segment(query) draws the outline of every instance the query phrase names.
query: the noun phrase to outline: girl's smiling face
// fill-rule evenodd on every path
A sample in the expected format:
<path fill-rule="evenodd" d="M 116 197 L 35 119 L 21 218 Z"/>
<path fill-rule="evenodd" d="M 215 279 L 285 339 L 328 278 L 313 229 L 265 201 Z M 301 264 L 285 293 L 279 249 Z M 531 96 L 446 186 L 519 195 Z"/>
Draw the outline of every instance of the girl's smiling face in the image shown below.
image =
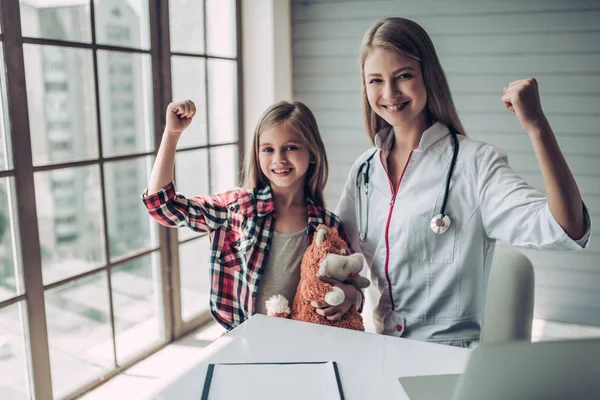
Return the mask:
<path fill-rule="evenodd" d="M 378 47 L 366 58 L 363 69 L 363 73 L 368 101 L 374 112 L 394 127 L 409 127 L 415 124 L 421 124 L 427 117 L 426 109 L 427 101 L 427 93 L 423 79 L 421 67 L 418 61 L 396 51 L 388 50 Z"/>
<path fill-rule="evenodd" d="M 280 123 L 260 133 L 259 142 L 259 158 L 261 171 L 275 188 L 286 188 L 303 190 L 307 171 L 310 165 L 311 155 L 309 151 L 296 133 L 286 127 L 286 123 Z"/>

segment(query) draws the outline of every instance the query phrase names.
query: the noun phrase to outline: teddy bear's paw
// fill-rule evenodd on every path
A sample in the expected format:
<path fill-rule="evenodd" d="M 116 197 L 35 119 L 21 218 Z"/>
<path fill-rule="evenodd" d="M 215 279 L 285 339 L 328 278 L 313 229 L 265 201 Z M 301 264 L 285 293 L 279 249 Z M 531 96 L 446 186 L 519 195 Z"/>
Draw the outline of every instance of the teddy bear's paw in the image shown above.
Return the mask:
<path fill-rule="evenodd" d="M 286 318 L 291 312 L 288 300 L 284 296 L 280 295 L 273 295 L 267 300 L 265 302 L 266 309 L 269 316 L 282 317 Z"/>
<path fill-rule="evenodd" d="M 341 288 L 333 286 L 332 291 L 331 291 L 327 293 L 324 297 L 325 302 L 330 305 L 333 306 L 337 306 L 343 303 L 345 299 L 345 295 L 343 290 Z"/>

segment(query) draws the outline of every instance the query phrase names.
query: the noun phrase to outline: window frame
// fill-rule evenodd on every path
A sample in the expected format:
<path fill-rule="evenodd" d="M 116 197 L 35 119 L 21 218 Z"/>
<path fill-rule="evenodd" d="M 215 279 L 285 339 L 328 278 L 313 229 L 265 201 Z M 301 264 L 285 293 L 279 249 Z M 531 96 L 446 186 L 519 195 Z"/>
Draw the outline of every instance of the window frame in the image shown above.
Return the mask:
<path fill-rule="evenodd" d="M 107 271 L 114 368 L 60 398 L 73 400 L 193 330 L 213 320 L 208 309 L 187 322 L 182 319 L 179 259 L 179 245 L 203 237 L 197 236 L 179 241 L 177 231 L 163 226 L 158 226 L 158 245 L 121 258 L 111 260 L 109 253 L 109 236 L 106 199 L 105 164 L 109 162 L 139 159 L 145 156 L 155 156 L 160 143 L 165 122 L 165 110 L 172 97 L 171 74 L 171 59 L 174 54 L 203 58 L 206 67 L 209 59 L 225 59 L 235 61 L 237 70 L 237 140 L 211 145 L 209 130 L 210 125 L 208 84 L 205 89 L 207 132 L 206 145 L 188 147 L 179 151 L 207 149 L 210 188 L 210 148 L 222 146 L 237 146 L 238 159 L 242 160 L 244 146 L 243 125 L 243 88 L 242 75 L 241 0 L 234 0 L 236 24 L 235 29 L 237 51 L 235 57 L 218 57 L 207 54 L 207 29 L 206 0 L 204 2 L 204 53 L 197 54 L 170 52 L 169 0 L 148 1 L 148 23 L 150 46 L 148 50 L 96 43 L 94 0 L 89 0 L 91 39 L 90 43 L 27 37 L 22 36 L 20 0 L 1 0 L 0 5 L 0 20 L 2 24 L 0 35 L 5 63 L 8 114 L 7 139 L 11 145 L 12 169 L 0 171 L 0 178 L 13 178 L 16 198 L 15 207 L 18 230 L 17 235 L 21 265 L 27 265 L 27 274 L 23 272 L 24 293 L 0 301 L 0 309 L 18 303 L 24 304 L 26 315 L 24 326 L 27 353 L 30 394 L 33 398 L 44 400 L 53 398 L 48 336 L 45 306 L 45 291 Z M 93 65 L 98 156 L 88 160 L 34 166 L 31 141 L 27 94 L 25 80 L 24 44 L 61 46 L 91 50 L 93 57 Z M 42 273 L 42 262 L 34 184 L 34 173 L 68 167 L 81 167 L 90 165 L 99 167 L 104 231 L 105 262 L 102 266 L 44 285 Z M 151 61 L 154 150 L 107 157 L 103 155 L 102 140 L 110 140 L 109 136 L 102 138 L 98 65 L 98 50 L 120 51 L 129 54 L 149 54 Z M 111 278 L 112 269 L 133 260 L 158 252 L 160 263 L 161 288 L 164 340 L 121 365 L 116 352 L 115 313 L 113 309 Z M 208 83 L 208 69 L 204 81 Z M 241 181 L 241 170 L 237 178 Z"/>

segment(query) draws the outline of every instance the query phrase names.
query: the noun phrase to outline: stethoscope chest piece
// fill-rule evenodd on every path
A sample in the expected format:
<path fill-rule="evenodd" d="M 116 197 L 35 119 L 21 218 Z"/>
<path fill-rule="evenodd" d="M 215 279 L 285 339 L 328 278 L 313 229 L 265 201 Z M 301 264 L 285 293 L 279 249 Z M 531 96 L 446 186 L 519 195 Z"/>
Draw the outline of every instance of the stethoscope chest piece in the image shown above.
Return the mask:
<path fill-rule="evenodd" d="M 356 177 L 356 196 L 355 209 L 358 227 L 359 238 L 361 242 L 365 242 L 367 238 L 369 210 L 369 180 L 370 160 L 381 150 L 375 150 L 359 167 Z M 449 166 L 445 184 L 443 201 L 440 208 L 440 213 L 432 218 L 430 226 L 433 232 L 437 234 L 443 234 L 450 228 L 451 222 L 450 218 L 446 214 L 446 208 L 450 186 L 451 177 L 455 166 L 459 150 L 459 142 L 456 130 L 450 129 L 454 145 L 452 158 Z M 393 134 L 393 129 L 390 125 L 389 133 Z M 364 195 L 361 189 L 364 188 Z M 363 210 L 364 206 L 368 210 Z"/>
<path fill-rule="evenodd" d="M 432 218 L 431 223 L 430 225 L 433 232 L 437 234 L 441 234 L 446 232 L 449 228 L 451 224 L 451 222 L 450 218 L 446 215 L 442 216 L 442 214 L 438 214 Z"/>

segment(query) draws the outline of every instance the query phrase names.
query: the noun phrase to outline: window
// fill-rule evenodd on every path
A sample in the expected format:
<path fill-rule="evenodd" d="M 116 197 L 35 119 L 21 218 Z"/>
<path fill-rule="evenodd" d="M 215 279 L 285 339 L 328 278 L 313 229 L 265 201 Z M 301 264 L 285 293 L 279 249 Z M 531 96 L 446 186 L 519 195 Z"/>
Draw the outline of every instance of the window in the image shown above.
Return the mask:
<path fill-rule="evenodd" d="M 68 216 L 64 217 L 57 217 L 55 221 L 56 221 L 57 224 L 72 224 L 76 222 L 76 216 Z"/>
<path fill-rule="evenodd" d="M 136 138 L 133 136 L 127 136 L 123 138 L 123 143 L 126 145 L 130 146 L 134 146 L 135 144 Z"/>
<path fill-rule="evenodd" d="M 64 181 L 57 180 L 53 180 L 51 181 L 52 189 L 56 190 L 63 189 L 61 190 L 70 189 L 74 187 L 74 181 L 62 180 Z"/>
<path fill-rule="evenodd" d="M 68 141 L 67 142 L 61 141 L 57 141 L 52 144 L 52 148 L 50 151 L 54 150 L 57 151 L 66 151 L 71 150 L 72 146 L 72 142 Z"/>
<path fill-rule="evenodd" d="M 78 236 L 75 234 L 70 234 L 66 235 L 57 235 L 57 243 L 61 244 L 73 242 L 77 239 Z"/>
<path fill-rule="evenodd" d="M 14 127 L 10 125 L 8 110 L 7 83 L 5 66 L 5 54 L 4 35 L 6 31 L 5 25 L 0 21 L 0 92 L 0 333 L 0 392 L 3 398 L 19 399 L 24 398 L 31 398 L 29 370 L 30 360 L 30 353 L 25 334 L 26 330 L 25 322 L 28 304 L 25 300 L 25 290 L 23 279 L 23 261 L 21 257 L 20 234 L 17 218 L 15 167 L 12 158 L 13 147 L 10 132 Z"/>
<path fill-rule="evenodd" d="M 126 26 L 120 26 L 110 24 L 106 26 L 107 38 L 112 41 L 119 41 L 125 44 L 129 41 L 130 37 L 130 29 Z"/>
<path fill-rule="evenodd" d="M 135 125 L 135 123 L 133 119 L 131 118 L 127 118 L 122 120 L 122 126 L 128 128 L 133 128 Z"/>
<path fill-rule="evenodd" d="M 47 92 L 54 91 L 67 91 L 68 87 L 66 82 L 46 82 L 45 85 L 45 89 Z"/>
<path fill-rule="evenodd" d="M 206 195 L 237 184 L 239 151 L 238 112 L 239 63 L 237 57 L 239 0 L 130 0 L 123 2 L 92 0 L 62 0 L 60 6 L 42 1 L 16 0 L 0 2 L 0 391 L 2 400 L 63 398 L 72 400 L 116 373 L 161 348 L 208 318 L 208 236 L 167 229 L 150 220 L 140 201 L 162 132 L 165 108 L 172 99 L 192 98 L 197 105 L 197 118 L 178 146 L 176 163 L 177 189 L 189 195 Z M 166 13 L 171 26 L 150 25 L 150 20 L 160 21 Z M 164 38 L 166 28 L 171 30 L 171 40 L 150 43 L 150 38 Z M 21 155 L 16 165 L 11 158 L 13 152 Z M 26 318 L 28 308 L 37 311 Z M 19 90 L 24 80 L 27 90 Z"/>
<path fill-rule="evenodd" d="M 71 122 L 72 121 L 69 120 L 65 121 L 49 121 L 47 122 L 47 126 L 49 130 L 67 130 L 71 128 Z"/>
<path fill-rule="evenodd" d="M 237 181 L 238 148 L 237 87 L 238 83 L 237 58 L 237 47 L 229 45 L 236 42 L 236 2 L 232 0 L 207 0 L 203 2 L 191 2 L 184 0 L 170 1 L 171 78 L 173 99 L 193 99 L 197 108 L 206 111 L 196 115 L 194 122 L 181 138 L 178 144 L 175 173 L 178 192 L 193 194 L 213 194 L 234 187 Z M 207 258 L 197 256 L 208 252 L 208 237 L 180 230 L 178 236 L 180 242 L 179 253 L 179 280 L 182 284 L 180 302 L 184 323 L 189 325 L 206 305 L 209 291 Z M 188 32 L 197 32 L 205 39 L 200 41 L 190 36 Z M 217 43 L 224 43 L 226 47 L 219 49 Z M 199 25 L 203 27 L 202 32 L 198 32 Z M 226 165 L 221 160 L 231 160 Z"/>

